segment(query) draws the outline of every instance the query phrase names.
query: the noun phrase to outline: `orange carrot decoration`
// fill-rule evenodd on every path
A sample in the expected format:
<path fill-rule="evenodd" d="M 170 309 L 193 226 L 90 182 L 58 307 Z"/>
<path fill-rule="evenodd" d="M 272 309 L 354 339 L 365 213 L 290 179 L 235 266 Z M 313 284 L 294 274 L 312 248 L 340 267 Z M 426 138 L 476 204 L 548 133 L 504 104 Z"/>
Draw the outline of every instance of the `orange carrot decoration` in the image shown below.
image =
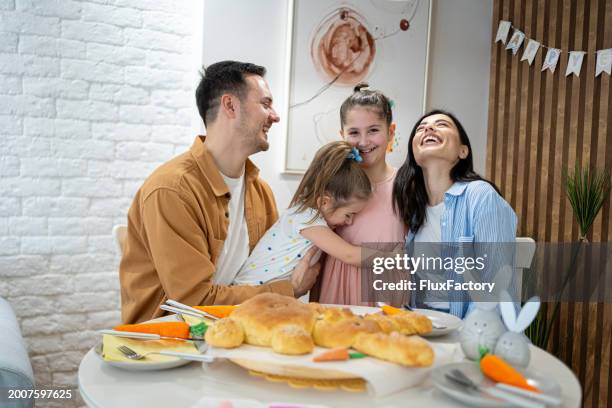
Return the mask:
<path fill-rule="evenodd" d="M 234 310 L 238 306 L 230 305 L 212 305 L 208 306 L 194 306 L 194 308 L 203 311 L 216 317 L 223 318 L 228 317 Z"/>
<path fill-rule="evenodd" d="M 315 362 L 340 361 L 349 360 L 349 354 L 348 349 L 344 348 L 335 348 L 324 352 L 314 357 L 313 360 Z"/>
<path fill-rule="evenodd" d="M 314 357 L 313 360 L 315 362 L 343 361 L 350 359 L 356 359 L 365 357 L 365 354 L 357 352 L 350 352 L 345 348 L 335 348 L 324 352 Z"/>
<path fill-rule="evenodd" d="M 113 329 L 119 331 L 123 331 L 145 333 L 157 334 L 161 336 L 182 338 L 186 339 L 190 338 L 190 325 L 184 322 L 160 322 L 156 323 L 128 324 L 115 326 Z"/>
<path fill-rule="evenodd" d="M 500 357 L 492 354 L 486 354 L 480 361 L 480 368 L 483 373 L 492 380 L 522 388 L 531 391 L 540 393 L 540 390 L 529 384 L 524 376 Z"/>
<path fill-rule="evenodd" d="M 382 305 L 381 308 L 384 314 L 388 315 L 392 315 L 397 314 L 403 311 L 404 310 L 388 305 Z"/>

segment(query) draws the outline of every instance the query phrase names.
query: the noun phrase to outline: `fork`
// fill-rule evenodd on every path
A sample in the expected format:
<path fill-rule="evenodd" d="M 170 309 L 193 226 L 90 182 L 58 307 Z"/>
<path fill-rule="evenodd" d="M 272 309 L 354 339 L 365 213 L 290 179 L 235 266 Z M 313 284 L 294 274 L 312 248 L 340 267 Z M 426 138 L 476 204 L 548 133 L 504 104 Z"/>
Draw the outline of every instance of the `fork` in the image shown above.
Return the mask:
<path fill-rule="evenodd" d="M 148 352 L 141 354 L 130 348 L 124 345 L 123 345 L 116 347 L 123 355 L 129 359 L 136 360 L 140 360 L 146 358 L 147 355 L 154 354 L 175 357 L 187 360 L 208 362 L 209 363 L 213 361 L 214 357 L 206 355 L 194 354 L 178 352 L 168 351 L 154 351 Z"/>
<path fill-rule="evenodd" d="M 531 400 L 519 396 L 494 387 L 482 387 L 477 384 L 459 369 L 454 369 L 444 375 L 446 378 L 454 383 L 462 386 L 471 391 L 480 392 L 484 393 L 510 403 L 517 407 L 528 408 L 545 408 L 544 404 Z"/>
<path fill-rule="evenodd" d="M 189 315 L 196 317 L 204 317 L 208 318 L 212 320 L 218 320 L 219 318 L 215 316 L 205 312 L 192 307 L 171 299 L 167 299 L 166 304 L 159 307 L 163 310 Z"/>

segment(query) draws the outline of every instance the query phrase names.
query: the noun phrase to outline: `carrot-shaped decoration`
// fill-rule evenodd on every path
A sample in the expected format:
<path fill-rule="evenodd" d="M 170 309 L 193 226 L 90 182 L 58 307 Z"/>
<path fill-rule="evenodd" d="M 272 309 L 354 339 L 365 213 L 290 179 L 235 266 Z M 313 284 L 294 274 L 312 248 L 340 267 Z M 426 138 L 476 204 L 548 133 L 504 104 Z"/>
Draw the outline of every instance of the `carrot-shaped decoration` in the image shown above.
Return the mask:
<path fill-rule="evenodd" d="M 127 324 L 115 326 L 113 329 L 118 331 L 122 331 L 144 333 L 157 334 L 161 336 L 182 338 L 186 339 L 190 339 L 190 325 L 184 322 L 159 322 L 155 323 Z"/>
<path fill-rule="evenodd" d="M 480 366 L 481 370 L 486 376 L 492 380 L 522 388 L 531 391 L 540 393 L 540 390 L 529 384 L 524 376 L 500 357 L 492 354 L 486 354 L 480 361 Z"/>
<path fill-rule="evenodd" d="M 357 352 L 353 352 L 349 353 L 348 349 L 344 348 L 335 348 L 324 352 L 314 357 L 313 360 L 315 362 L 343 361 L 350 359 L 361 358 L 365 357 L 365 354 Z"/>
<path fill-rule="evenodd" d="M 389 305 L 382 305 L 381 308 L 384 314 L 388 315 L 392 315 L 397 314 L 401 312 L 403 312 L 403 310 Z"/>
<path fill-rule="evenodd" d="M 223 318 L 227 317 L 234 311 L 237 306 L 231 305 L 212 305 L 208 306 L 193 306 L 197 309 L 203 311 L 216 317 Z"/>
<path fill-rule="evenodd" d="M 313 360 L 315 362 L 341 361 L 348 360 L 349 358 L 349 354 L 348 349 L 344 348 L 336 348 L 324 352 L 314 357 Z"/>

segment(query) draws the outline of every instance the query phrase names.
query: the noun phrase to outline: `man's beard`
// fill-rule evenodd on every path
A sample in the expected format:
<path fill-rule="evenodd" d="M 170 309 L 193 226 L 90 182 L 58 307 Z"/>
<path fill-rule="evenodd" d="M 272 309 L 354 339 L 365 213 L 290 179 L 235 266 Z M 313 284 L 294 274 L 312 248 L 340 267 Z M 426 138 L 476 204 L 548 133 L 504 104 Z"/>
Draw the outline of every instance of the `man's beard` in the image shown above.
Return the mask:
<path fill-rule="evenodd" d="M 261 138 L 260 134 L 263 133 L 263 126 L 253 126 L 249 127 L 246 122 L 247 122 L 246 117 L 240 127 L 240 131 L 243 135 L 243 143 L 248 150 L 252 151 L 251 155 L 252 154 L 262 151 L 267 151 L 269 148 L 269 142 L 266 140 Z"/>
<path fill-rule="evenodd" d="M 257 139 L 258 143 L 259 150 L 257 151 L 267 151 L 269 148 L 269 143 L 267 140 L 263 140 Z"/>

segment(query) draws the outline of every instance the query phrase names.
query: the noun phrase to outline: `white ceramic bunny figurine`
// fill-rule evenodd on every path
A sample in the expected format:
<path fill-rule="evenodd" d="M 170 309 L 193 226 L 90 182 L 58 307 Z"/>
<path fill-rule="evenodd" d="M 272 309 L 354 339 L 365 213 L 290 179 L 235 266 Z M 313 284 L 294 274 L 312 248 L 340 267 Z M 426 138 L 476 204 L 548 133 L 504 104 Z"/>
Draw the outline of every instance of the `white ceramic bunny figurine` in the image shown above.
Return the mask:
<path fill-rule="evenodd" d="M 481 348 L 485 348 L 492 351 L 496 344 L 498 339 L 505 330 L 504 326 L 497 310 L 496 311 L 497 303 L 493 302 L 474 302 L 475 309 L 465 318 L 460 335 L 460 343 L 463 351 L 467 358 L 473 360 L 479 359 Z"/>
<path fill-rule="evenodd" d="M 494 353 L 513 365 L 520 368 L 525 368 L 529 364 L 530 358 L 529 341 L 523 332 L 531 323 L 538 313 L 540 306 L 540 300 L 537 296 L 529 299 L 517 316 L 510 295 L 504 291 L 501 296 L 500 306 L 504 323 L 509 330 L 500 337 L 494 349 Z"/>

